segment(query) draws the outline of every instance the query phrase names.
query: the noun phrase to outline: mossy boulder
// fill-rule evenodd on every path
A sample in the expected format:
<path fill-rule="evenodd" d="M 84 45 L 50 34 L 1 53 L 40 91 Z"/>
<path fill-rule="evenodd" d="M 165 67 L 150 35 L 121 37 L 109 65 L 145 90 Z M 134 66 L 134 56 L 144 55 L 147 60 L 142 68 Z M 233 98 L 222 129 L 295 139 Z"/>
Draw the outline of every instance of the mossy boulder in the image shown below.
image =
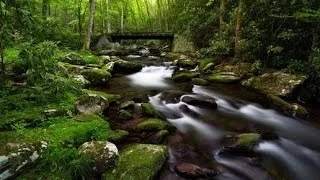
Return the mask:
<path fill-rule="evenodd" d="M 83 75 L 90 83 L 90 85 L 95 86 L 105 86 L 111 78 L 112 76 L 108 71 L 101 69 L 95 68 L 91 68 L 93 69 L 88 69 L 82 70 L 81 75 Z"/>
<path fill-rule="evenodd" d="M 76 74 L 80 74 L 85 68 L 86 70 L 86 67 L 82 65 L 75 65 L 63 62 L 58 62 L 58 66 L 59 66 L 61 70 L 67 73 Z"/>
<path fill-rule="evenodd" d="M 236 75 L 242 77 L 246 76 L 251 73 L 252 73 L 252 64 L 250 63 L 240 63 L 234 64 L 222 63 L 214 67 L 213 73 L 217 73 L 232 72 Z"/>
<path fill-rule="evenodd" d="M 215 64 L 212 62 L 209 63 L 204 67 L 200 70 L 204 73 L 209 73 L 213 71 L 215 67 Z"/>
<path fill-rule="evenodd" d="M 287 98 L 291 98 L 294 94 L 295 90 L 302 85 L 302 83 L 308 78 L 304 75 L 296 74 L 291 74 L 280 71 L 272 73 L 266 73 L 260 76 L 256 76 L 242 82 L 242 85 L 255 90 L 262 91 L 278 96 Z"/>
<path fill-rule="evenodd" d="M 193 78 L 192 80 L 192 84 L 200 86 L 205 86 L 209 85 L 209 82 L 207 80 L 200 78 Z"/>
<path fill-rule="evenodd" d="M 84 59 L 78 54 L 74 52 L 71 53 L 67 55 L 60 59 L 62 60 L 59 61 L 64 62 L 75 65 L 85 65 L 86 63 Z"/>
<path fill-rule="evenodd" d="M 177 53 L 169 52 L 164 55 L 165 58 L 170 60 L 173 61 L 180 58 L 181 54 Z"/>
<path fill-rule="evenodd" d="M 137 130 L 140 131 L 153 131 L 168 130 L 172 130 L 173 128 L 172 126 L 165 121 L 162 120 L 157 118 L 150 118 L 137 125 Z"/>
<path fill-rule="evenodd" d="M 122 102 L 119 106 L 120 109 L 131 110 L 133 110 L 135 105 L 135 102 L 133 101 L 124 101 L 126 102 Z"/>
<path fill-rule="evenodd" d="M 109 141 L 114 142 L 120 142 L 127 138 L 129 136 L 129 132 L 124 130 L 114 130 L 109 139 Z"/>
<path fill-rule="evenodd" d="M 117 166 L 112 170 L 107 171 L 104 175 L 104 179 L 109 180 L 150 180 L 154 179 L 165 162 L 168 156 L 168 147 L 160 145 L 140 144 L 135 144 L 127 147 L 120 151 L 120 157 Z"/>
<path fill-rule="evenodd" d="M 204 67 L 205 68 L 208 64 L 213 63 L 214 65 L 214 59 L 210 58 L 206 58 L 204 59 L 200 59 L 199 62 L 199 70 L 202 71 Z"/>
<path fill-rule="evenodd" d="M 79 114 L 86 114 L 101 113 L 106 110 L 109 106 L 109 104 L 108 100 L 100 96 L 90 95 L 86 94 L 79 97 L 76 103 L 76 109 Z"/>
<path fill-rule="evenodd" d="M 220 73 L 215 73 L 210 75 L 206 77 L 207 80 L 214 83 L 235 83 L 240 82 L 241 78 L 241 77 L 232 72 L 222 72 Z"/>
<path fill-rule="evenodd" d="M 160 118 L 161 116 L 158 111 L 156 111 L 152 105 L 153 104 L 147 103 L 142 103 L 141 106 L 143 110 L 144 113 L 151 117 L 156 117 Z"/>
<path fill-rule="evenodd" d="M 177 63 L 177 66 L 183 68 L 192 69 L 196 67 L 198 63 L 196 61 L 189 59 L 179 59 Z"/>
<path fill-rule="evenodd" d="M 114 60 L 114 65 L 112 73 L 127 74 L 131 74 L 137 72 L 138 72 L 143 68 L 142 64 L 126 61 L 120 59 L 115 61 Z"/>
<path fill-rule="evenodd" d="M 159 131 L 150 137 L 147 141 L 148 143 L 153 144 L 160 144 L 166 139 L 169 134 L 169 131 L 167 130 L 161 130 Z"/>
<path fill-rule="evenodd" d="M 119 119 L 122 120 L 129 120 L 133 118 L 132 114 L 131 113 L 127 111 L 122 109 L 123 110 L 119 110 Z"/>
<path fill-rule="evenodd" d="M 99 91 L 97 91 L 85 89 L 82 90 L 83 93 L 88 95 L 90 96 L 94 96 L 101 97 L 107 100 L 108 100 L 108 102 L 119 100 L 121 97 L 120 95 L 116 94 L 111 94 Z"/>
<path fill-rule="evenodd" d="M 200 77 L 199 76 L 199 74 L 195 72 L 185 71 L 178 71 L 176 72 L 172 75 L 172 79 L 176 82 L 186 82 L 190 81 L 194 78 Z"/>
<path fill-rule="evenodd" d="M 80 146 L 79 151 L 80 155 L 83 155 L 91 159 L 91 167 L 94 174 L 99 175 L 109 169 L 115 166 L 116 163 L 119 157 L 119 155 L 117 147 L 112 143 L 105 141 L 90 141 L 92 142 L 87 142 Z"/>
<path fill-rule="evenodd" d="M 297 117 L 302 118 L 308 118 L 310 114 L 309 113 L 305 108 L 298 104 L 293 103 L 293 104 L 290 103 L 285 101 L 279 97 L 271 94 L 267 94 L 266 96 L 269 102 L 274 108 L 279 109 L 284 113 L 288 115 Z"/>
<path fill-rule="evenodd" d="M 109 72 L 110 73 L 112 73 L 114 69 L 115 62 L 110 62 L 108 63 L 103 66 L 102 65 L 102 70 L 105 70 Z"/>
<path fill-rule="evenodd" d="M 91 84 L 90 83 L 87 79 L 84 79 L 86 78 L 82 75 L 77 75 L 73 76 L 73 79 L 77 82 L 83 87 L 85 87 Z"/>
<path fill-rule="evenodd" d="M 47 148 L 47 143 L 43 141 L 39 141 L 41 142 L 33 143 L 21 143 L 23 144 L 15 143 L 7 143 L 5 148 L 7 152 L 8 153 L 2 154 L 0 154 L 0 179 L 8 179 L 13 178 L 20 174 L 22 172 L 34 165 L 37 160 L 42 156 Z"/>
<path fill-rule="evenodd" d="M 245 155 L 249 156 L 253 155 L 254 149 L 254 148 L 258 143 L 260 139 L 261 134 L 251 133 L 245 133 L 241 134 L 233 136 L 226 136 L 224 140 L 225 140 L 226 143 L 225 150 L 235 154 Z"/>

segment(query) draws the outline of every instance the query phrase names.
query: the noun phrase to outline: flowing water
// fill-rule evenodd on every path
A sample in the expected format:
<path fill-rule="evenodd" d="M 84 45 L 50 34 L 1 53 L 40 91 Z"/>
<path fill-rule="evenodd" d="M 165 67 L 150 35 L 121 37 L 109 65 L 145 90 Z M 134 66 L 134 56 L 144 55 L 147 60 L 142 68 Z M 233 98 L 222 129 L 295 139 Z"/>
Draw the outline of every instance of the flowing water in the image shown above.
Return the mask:
<path fill-rule="evenodd" d="M 296 118 L 288 117 L 272 109 L 267 109 L 268 106 L 259 104 L 264 101 L 258 94 L 230 85 L 221 89 L 219 85 L 208 87 L 194 86 L 191 88 L 184 88 L 191 86 L 184 84 L 175 84 L 170 79 L 174 69 L 168 62 L 161 66 L 146 66 L 140 72 L 127 76 L 117 77 L 111 82 L 108 92 L 119 92 L 119 88 L 128 99 L 140 96 L 148 96 L 149 101 L 167 120 L 170 123 L 177 128 L 177 132 L 169 136 L 168 143 L 170 156 L 166 166 L 159 175 L 158 179 L 184 179 L 175 173 L 174 168 L 178 162 L 185 161 L 199 165 L 205 168 L 218 168 L 221 173 L 212 179 L 247 179 L 254 180 L 277 179 L 268 173 L 274 169 L 280 169 L 281 175 L 290 179 L 298 180 L 302 179 L 309 180 L 315 180 L 320 178 L 320 131 L 304 121 Z M 229 134 L 236 134 L 245 132 L 272 132 L 278 135 L 280 138 L 273 140 L 265 140 L 259 143 L 255 148 L 255 152 L 259 154 L 259 158 L 246 157 L 229 154 L 223 152 L 221 140 L 224 135 Z M 198 107 L 186 104 L 181 99 L 186 96 L 192 97 L 198 99 L 213 99 L 216 101 L 218 108 L 214 110 L 209 108 Z M 273 168 L 267 168 L 268 161 L 277 166 Z M 190 111 L 183 111 L 180 107 L 187 107 Z M 267 162 L 262 166 L 260 162 Z"/>

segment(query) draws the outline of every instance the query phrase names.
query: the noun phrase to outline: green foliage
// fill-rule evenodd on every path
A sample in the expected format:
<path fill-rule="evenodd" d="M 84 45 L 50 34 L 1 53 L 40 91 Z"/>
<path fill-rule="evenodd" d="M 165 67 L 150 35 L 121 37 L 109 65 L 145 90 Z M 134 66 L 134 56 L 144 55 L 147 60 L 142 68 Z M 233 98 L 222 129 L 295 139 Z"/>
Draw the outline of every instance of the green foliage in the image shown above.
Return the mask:
<path fill-rule="evenodd" d="M 254 72 L 252 73 L 257 74 L 262 67 L 262 63 L 258 60 L 259 61 L 255 61 L 252 65 L 251 68 L 251 72 Z"/>
<path fill-rule="evenodd" d="M 80 155 L 77 148 L 85 142 L 93 140 L 99 140 L 104 141 L 116 137 L 120 133 L 111 131 L 108 123 L 100 117 L 96 115 L 92 115 L 90 120 L 80 122 L 77 120 L 70 118 L 64 118 L 60 117 L 56 119 L 52 119 L 49 126 L 30 129 L 25 129 L 21 131 L 8 133 L 0 132 L 0 144 L 4 144 L 7 142 L 36 142 L 41 140 L 48 143 L 48 148 L 43 156 L 37 164 L 36 167 L 22 177 L 28 179 L 33 178 L 37 175 L 41 179 L 49 178 L 68 179 L 72 178 L 77 179 L 80 177 L 88 175 L 92 167 L 91 162 L 86 156 Z"/>
<path fill-rule="evenodd" d="M 59 99 L 64 97 L 67 92 L 77 92 L 80 86 L 80 84 L 67 76 L 67 75 L 60 71 L 57 61 L 54 57 L 57 48 L 55 43 L 46 41 L 36 45 L 29 44 L 23 49 L 19 55 L 19 57 L 22 63 L 27 70 L 27 81 L 29 85 L 36 86 L 36 91 L 37 89 L 42 96 L 50 97 L 54 99 Z"/>
<path fill-rule="evenodd" d="M 44 81 L 46 81 L 46 78 L 48 74 L 55 74 L 57 70 L 57 61 L 53 57 L 57 48 L 55 44 L 51 42 L 44 42 L 37 45 L 31 44 L 25 45 L 27 46 L 23 49 L 19 55 L 19 57 L 23 63 L 28 69 L 27 73 L 29 82 L 31 84 L 40 84 Z"/>

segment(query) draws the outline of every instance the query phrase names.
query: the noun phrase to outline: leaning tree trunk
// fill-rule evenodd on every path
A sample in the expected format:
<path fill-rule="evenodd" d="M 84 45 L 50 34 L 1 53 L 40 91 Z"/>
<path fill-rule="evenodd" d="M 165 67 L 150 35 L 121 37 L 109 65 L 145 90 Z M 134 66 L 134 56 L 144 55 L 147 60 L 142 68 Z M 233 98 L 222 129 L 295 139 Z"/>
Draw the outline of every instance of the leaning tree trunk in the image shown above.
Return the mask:
<path fill-rule="evenodd" d="M 220 31 L 222 31 L 222 28 L 224 24 L 225 23 L 224 18 L 226 7 L 226 0 L 220 0 L 220 14 L 219 18 L 220 26 Z"/>
<path fill-rule="evenodd" d="M 244 0 L 239 0 L 239 4 L 237 8 L 236 17 L 236 21 L 235 38 L 234 56 L 235 59 L 233 60 L 238 61 L 241 59 L 241 51 L 240 42 L 242 38 L 242 30 L 243 16 Z"/>
<path fill-rule="evenodd" d="M 90 0 L 90 9 L 89 20 L 87 32 L 86 37 L 84 44 L 84 49 L 88 49 L 87 50 L 90 48 L 91 38 L 92 33 L 93 29 L 94 16 L 95 12 L 95 8 L 96 0 Z"/>

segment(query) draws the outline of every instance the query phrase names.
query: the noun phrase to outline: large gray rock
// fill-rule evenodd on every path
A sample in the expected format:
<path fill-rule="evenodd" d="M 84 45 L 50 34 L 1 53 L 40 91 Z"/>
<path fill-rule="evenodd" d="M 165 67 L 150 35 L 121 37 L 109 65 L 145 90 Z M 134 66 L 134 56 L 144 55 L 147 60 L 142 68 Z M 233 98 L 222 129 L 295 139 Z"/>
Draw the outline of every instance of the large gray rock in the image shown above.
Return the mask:
<path fill-rule="evenodd" d="M 136 73 L 134 72 L 139 72 L 143 67 L 142 65 L 137 63 L 126 61 L 119 59 L 115 61 L 114 60 L 113 73 L 127 74 Z"/>
<path fill-rule="evenodd" d="M 96 45 L 96 49 L 100 50 L 109 46 L 110 45 L 110 41 L 108 40 L 108 36 L 104 35 L 102 36 L 101 36 Z"/>
<path fill-rule="evenodd" d="M 76 109 L 79 114 L 87 114 L 100 113 L 104 111 L 105 109 L 109 107 L 109 103 L 107 99 L 102 96 L 100 96 L 93 94 L 86 94 L 79 97 L 76 103 Z"/>
<path fill-rule="evenodd" d="M 212 109 L 217 109 L 217 104 L 214 99 L 208 99 L 210 98 L 204 99 L 199 99 L 189 96 L 183 96 L 181 100 L 187 104 L 192 105 L 198 107 Z"/>
<path fill-rule="evenodd" d="M 242 86 L 243 85 L 250 88 L 269 93 L 274 95 L 288 98 L 292 97 L 295 90 L 305 81 L 307 77 L 305 75 L 291 74 L 280 71 L 272 73 L 266 73 L 260 76 L 253 77 L 249 79 L 242 82 Z"/>
<path fill-rule="evenodd" d="M 47 143 L 42 141 L 40 142 L 31 144 L 29 143 L 17 144 L 9 143 L 6 145 L 6 149 L 8 153 L 3 155 L 0 155 L 0 179 L 2 180 L 16 177 L 17 176 L 25 170 L 34 164 L 42 155 L 47 148 Z"/>
<path fill-rule="evenodd" d="M 79 152 L 81 155 L 85 155 L 91 159 L 92 161 L 92 169 L 95 174 L 100 174 L 113 167 L 114 167 L 119 157 L 119 155 L 117 147 L 113 143 L 102 141 L 93 141 L 91 142 L 87 142 L 80 146 L 80 148 Z"/>

